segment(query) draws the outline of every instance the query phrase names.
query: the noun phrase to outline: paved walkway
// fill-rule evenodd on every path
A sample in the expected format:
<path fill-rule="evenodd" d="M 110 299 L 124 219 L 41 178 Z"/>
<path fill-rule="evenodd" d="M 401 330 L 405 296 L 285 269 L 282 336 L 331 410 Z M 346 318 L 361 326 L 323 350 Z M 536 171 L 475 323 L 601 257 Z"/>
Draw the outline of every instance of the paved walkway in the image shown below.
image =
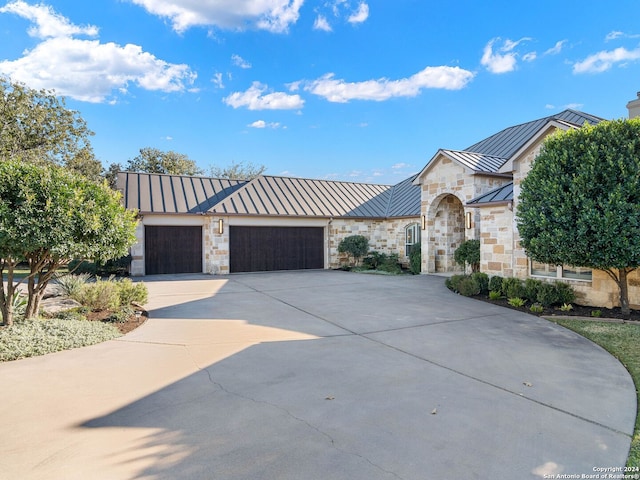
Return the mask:
<path fill-rule="evenodd" d="M 325 480 L 330 479 L 537 479 L 559 474 L 594 474 L 594 468 L 617 467 L 625 464 L 635 417 L 635 390 L 629 375 L 619 363 L 600 348 L 578 336 L 542 319 L 457 296 L 446 290 L 442 278 L 427 276 L 392 277 L 324 271 L 232 275 L 228 277 L 190 276 L 148 277 L 150 321 L 123 338 L 86 348 L 0 364 L 0 437 L 4 441 L 0 461 L 0 478 L 28 480 L 209 479 Z"/>

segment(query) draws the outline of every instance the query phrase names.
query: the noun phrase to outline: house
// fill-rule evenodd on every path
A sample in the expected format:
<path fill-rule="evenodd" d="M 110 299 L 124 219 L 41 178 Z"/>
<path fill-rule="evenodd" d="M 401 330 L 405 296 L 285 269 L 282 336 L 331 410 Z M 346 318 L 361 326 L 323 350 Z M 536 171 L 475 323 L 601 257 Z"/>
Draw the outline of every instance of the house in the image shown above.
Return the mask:
<path fill-rule="evenodd" d="M 413 244 L 421 242 L 423 274 L 460 271 L 453 258 L 455 250 L 466 239 L 479 239 L 481 246 L 481 271 L 491 275 L 564 281 L 572 284 L 581 302 L 610 308 L 618 303 L 617 285 L 603 272 L 569 266 L 549 266 L 530 261 L 520 245 L 515 213 L 522 179 L 526 176 L 546 137 L 558 130 L 566 130 L 600 122 L 602 118 L 574 110 L 565 110 L 560 113 L 507 128 L 463 150 L 440 149 L 419 173 L 394 186 L 271 176 L 261 176 L 249 181 L 124 172 L 118 174 L 118 188 L 122 191 L 126 207 L 139 210 L 138 242 L 132 249 L 131 273 L 135 275 L 200 272 L 222 274 L 238 272 L 340 267 L 347 259 L 336 251 L 340 242 L 346 236 L 360 234 L 368 238 L 372 249 L 388 253 L 399 253 L 402 263 L 408 263 L 408 253 Z M 631 304 L 640 304 L 640 278 L 635 271 L 630 277 Z M 629 110 L 640 112 L 640 100 L 629 102 Z"/>
<path fill-rule="evenodd" d="M 260 176 L 249 181 L 124 172 L 118 173 L 118 188 L 122 191 L 126 208 L 139 210 L 140 221 L 137 230 L 138 243 L 132 247 L 131 275 L 201 272 L 219 274 L 254 271 L 336 268 L 348 260 L 337 252 L 340 241 L 348 235 L 362 234 L 368 238 L 372 249 L 400 253 L 401 261 L 408 262 L 407 254 L 410 246 L 419 241 L 420 189 L 413 184 L 413 176 L 394 186 L 270 176 Z"/>

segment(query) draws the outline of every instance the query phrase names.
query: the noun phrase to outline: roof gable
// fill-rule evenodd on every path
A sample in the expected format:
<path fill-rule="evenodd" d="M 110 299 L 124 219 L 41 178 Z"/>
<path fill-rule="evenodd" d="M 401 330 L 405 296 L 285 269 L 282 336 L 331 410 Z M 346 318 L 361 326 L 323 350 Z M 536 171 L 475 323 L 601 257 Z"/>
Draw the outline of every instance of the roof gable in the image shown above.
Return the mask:
<path fill-rule="evenodd" d="M 508 159 L 509 159 L 517 152 L 549 122 L 554 121 L 563 122 L 569 126 L 582 127 L 585 123 L 596 124 L 604 119 L 584 113 L 568 109 L 557 114 L 507 128 L 465 149 L 465 151 Z"/>
<path fill-rule="evenodd" d="M 507 128 L 461 151 L 441 149 L 432 158 L 423 169 L 413 183 L 418 184 L 418 178 L 423 176 L 434 167 L 437 158 L 442 155 L 456 162 L 474 174 L 504 174 L 509 172 L 512 159 L 545 129 L 552 124 L 562 128 L 578 128 L 587 123 L 596 124 L 605 119 L 584 113 L 568 109 L 557 114 Z"/>

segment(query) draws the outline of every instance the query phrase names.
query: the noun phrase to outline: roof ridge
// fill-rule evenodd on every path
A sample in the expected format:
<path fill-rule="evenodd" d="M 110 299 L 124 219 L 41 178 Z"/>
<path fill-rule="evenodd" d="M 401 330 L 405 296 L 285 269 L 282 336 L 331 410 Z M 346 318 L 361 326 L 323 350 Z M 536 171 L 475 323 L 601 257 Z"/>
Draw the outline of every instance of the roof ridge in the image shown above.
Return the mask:
<path fill-rule="evenodd" d="M 280 175 L 261 175 L 259 176 L 274 178 L 292 179 L 323 182 L 340 183 L 360 185 L 367 185 L 387 187 L 393 187 L 393 185 L 388 184 L 384 184 L 369 182 L 362 182 L 343 180 L 320 179 L 314 178 L 301 177 Z"/>

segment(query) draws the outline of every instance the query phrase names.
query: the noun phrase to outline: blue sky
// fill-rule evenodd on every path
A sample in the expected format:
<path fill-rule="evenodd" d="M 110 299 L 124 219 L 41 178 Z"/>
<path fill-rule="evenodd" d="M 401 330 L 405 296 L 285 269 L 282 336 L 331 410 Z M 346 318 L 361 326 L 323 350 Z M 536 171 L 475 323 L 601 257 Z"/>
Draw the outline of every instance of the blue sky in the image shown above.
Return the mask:
<path fill-rule="evenodd" d="M 420 170 L 440 148 L 463 149 L 504 128 L 572 108 L 609 119 L 627 117 L 626 103 L 635 98 L 640 85 L 640 3 L 636 0 L 556 2 L 383 0 L 53 0 L 40 3 L 18 0 L 0 4 L 0 73 L 36 88 L 52 89 L 67 99 L 67 107 L 78 110 L 96 135 L 91 139 L 96 155 L 106 166 L 133 158 L 143 146 L 184 153 L 205 169 L 241 161 L 267 166 L 267 174 L 393 184 Z"/>

